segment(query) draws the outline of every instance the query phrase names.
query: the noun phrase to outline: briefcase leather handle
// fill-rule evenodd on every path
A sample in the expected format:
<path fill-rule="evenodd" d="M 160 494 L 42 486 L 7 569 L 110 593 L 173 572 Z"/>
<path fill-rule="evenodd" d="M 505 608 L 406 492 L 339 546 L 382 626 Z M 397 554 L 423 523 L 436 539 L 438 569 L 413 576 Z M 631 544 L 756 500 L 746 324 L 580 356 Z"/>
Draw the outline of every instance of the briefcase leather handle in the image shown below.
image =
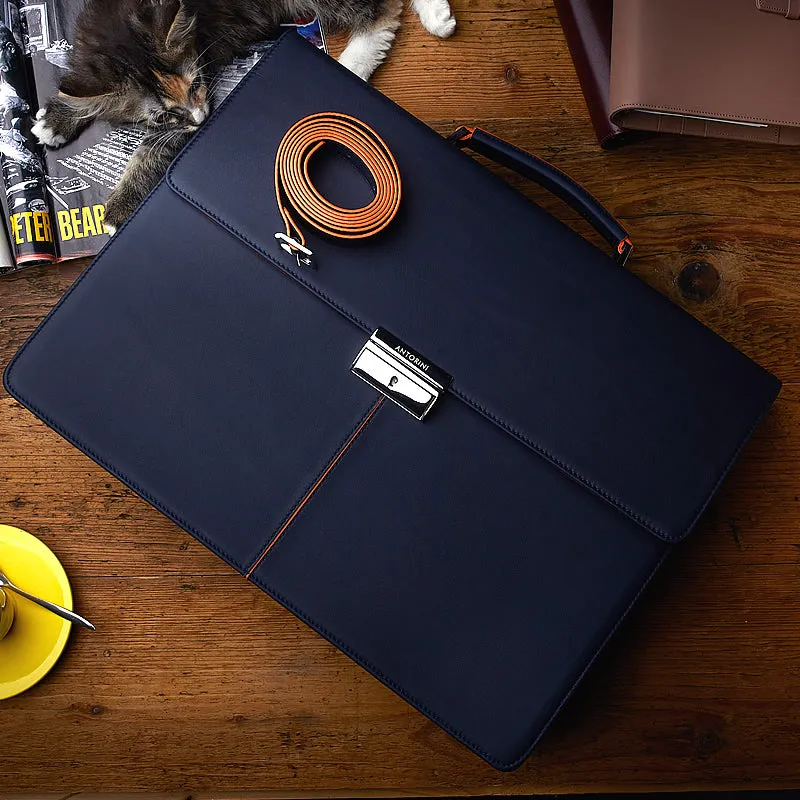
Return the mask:
<path fill-rule="evenodd" d="M 596 198 L 565 173 L 542 159 L 515 146 L 481 129 L 461 126 L 447 140 L 462 148 L 466 147 L 536 182 L 563 200 L 587 220 L 614 249 L 617 262 L 624 266 L 632 251 L 633 245 L 625 229 Z"/>

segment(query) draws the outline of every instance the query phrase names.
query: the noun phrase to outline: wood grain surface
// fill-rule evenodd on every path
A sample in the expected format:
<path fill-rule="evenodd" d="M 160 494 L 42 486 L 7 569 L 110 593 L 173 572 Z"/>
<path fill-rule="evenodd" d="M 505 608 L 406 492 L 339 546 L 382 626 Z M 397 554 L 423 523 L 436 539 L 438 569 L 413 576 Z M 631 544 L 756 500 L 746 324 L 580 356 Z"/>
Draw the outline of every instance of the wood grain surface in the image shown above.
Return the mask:
<path fill-rule="evenodd" d="M 75 631 L 61 662 L 41 685 L 0 705 L 0 792 L 193 792 L 195 797 L 247 792 L 249 797 L 433 795 L 709 788 L 800 787 L 800 226 L 800 150 L 697 139 L 661 138 L 607 154 L 596 145 L 568 52 L 550 0 L 454 0 L 460 28 L 453 39 L 442 43 L 427 36 L 409 12 L 390 61 L 375 77 L 377 87 L 442 133 L 459 123 L 478 124 L 543 156 L 574 176 L 626 222 L 637 248 L 629 268 L 779 376 L 786 383 L 781 397 L 689 541 L 677 551 L 527 764 L 513 774 L 496 773 L 40 423 L 5 394 L 0 395 L 0 520 L 40 536 L 61 558 L 73 582 L 78 609 L 99 625 L 96 634 Z M 22 271 L 0 281 L 0 366 L 5 363 L 80 272 L 81 264 Z M 585 225 L 556 200 L 501 171 L 532 198 L 585 234 Z"/>

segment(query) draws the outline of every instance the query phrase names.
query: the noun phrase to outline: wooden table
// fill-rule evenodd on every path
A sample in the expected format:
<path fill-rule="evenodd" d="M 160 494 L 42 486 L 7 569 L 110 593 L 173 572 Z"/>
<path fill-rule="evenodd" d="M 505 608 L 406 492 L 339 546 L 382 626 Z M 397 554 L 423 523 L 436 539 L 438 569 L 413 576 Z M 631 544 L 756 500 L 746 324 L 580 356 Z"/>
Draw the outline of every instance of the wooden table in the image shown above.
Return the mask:
<path fill-rule="evenodd" d="M 438 130 L 448 132 L 457 122 L 478 123 L 565 168 L 624 220 L 637 246 L 631 269 L 776 374 L 785 382 L 781 397 L 689 542 L 678 550 L 529 762 L 514 774 L 499 774 L 463 748 L 4 395 L 0 399 L 0 520 L 30 530 L 56 550 L 72 578 L 79 608 L 99 625 L 97 633 L 76 632 L 55 672 L 26 694 L 0 704 L 0 794 L 5 791 L 134 790 L 216 792 L 263 790 L 274 795 L 469 794 L 707 788 L 800 787 L 800 341 L 800 151 L 698 139 L 664 138 L 607 154 L 597 147 L 554 9 L 547 0 L 456 0 L 459 33 L 443 44 L 427 36 L 410 13 L 389 64 L 376 75 L 375 85 Z M 3 365 L 77 276 L 82 264 L 28 270 L 0 281 L 0 361 Z M 509 178 L 544 206 L 586 232 L 574 215 L 544 192 Z"/>

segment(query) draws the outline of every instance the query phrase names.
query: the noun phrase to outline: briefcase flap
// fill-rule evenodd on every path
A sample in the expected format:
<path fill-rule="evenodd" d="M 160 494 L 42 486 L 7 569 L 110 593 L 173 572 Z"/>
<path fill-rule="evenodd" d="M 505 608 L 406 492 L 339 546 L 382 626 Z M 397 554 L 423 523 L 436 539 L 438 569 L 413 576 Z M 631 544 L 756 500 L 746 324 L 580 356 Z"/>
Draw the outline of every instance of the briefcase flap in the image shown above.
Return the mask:
<path fill-rule="evenodd" d="M 292 34 L 284 36 L 172 165 L 167 180 L 175 192 L 264 257 L 264 269 L 277 268 L 309 290 L 309 303 L 324 303 L 363 330 L 364 341 L 380 326 L 453 376 L 449 390 L 423 423 L 408 416 L 408 425 L 435 425 L 450 403 L 464 403 L 593 492 L 660 538 L 673 542 L 685 536 L 780 387 L 775 378 L 507 184 L 316 49 Z M 283 229 L 273 187 L 274 156 L 283 134 L 300 118 L 323 111 L 344 112 L 365 121 L 385 140 L 399 164 L 403 194 L 399 216 L 381 235 L 354 243 L 321 237 L 304 224 L 303 228 L 317 263 L 314 269 L 304 268 L 280 249 L 273 235 Z M 335 158 L 319 159 L 319 176 L 340 204 L 364 205 L 363 172 Z M 297 363 L 325 414 L 327 386 L 314 383 L 315 363 Z"/>

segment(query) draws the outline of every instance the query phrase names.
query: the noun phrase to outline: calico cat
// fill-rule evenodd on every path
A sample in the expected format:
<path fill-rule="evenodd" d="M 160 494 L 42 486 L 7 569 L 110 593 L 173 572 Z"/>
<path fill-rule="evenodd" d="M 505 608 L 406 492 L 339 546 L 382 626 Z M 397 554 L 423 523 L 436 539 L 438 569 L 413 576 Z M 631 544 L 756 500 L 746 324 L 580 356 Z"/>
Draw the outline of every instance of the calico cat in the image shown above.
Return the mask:
<path fill-rule="evenodd" d="M 317 16 L 325 30 L 350 30 L 349 42 L 338 60 L 365 81 L 386 58 L 400 23 L 402 0 L 87 0 L 77 22 L 75 40 L 69 68 L 60 83 L 59 94 L 39 110 L 33 132 L 42 144 L 55 149 L 73 139 L 95 119 L 142 125 L 149 131 L 106 204 L 106 225 L 111 235 L 162 177 L 171 160 L 209 115 L 209 89 L 218 70 L 255 43 L 274 37 L 285 19 Z M 456 23 L 447 0 L 411 0 L 424 27 L 434 35 L 445 38 L 454 33 Z"/>

